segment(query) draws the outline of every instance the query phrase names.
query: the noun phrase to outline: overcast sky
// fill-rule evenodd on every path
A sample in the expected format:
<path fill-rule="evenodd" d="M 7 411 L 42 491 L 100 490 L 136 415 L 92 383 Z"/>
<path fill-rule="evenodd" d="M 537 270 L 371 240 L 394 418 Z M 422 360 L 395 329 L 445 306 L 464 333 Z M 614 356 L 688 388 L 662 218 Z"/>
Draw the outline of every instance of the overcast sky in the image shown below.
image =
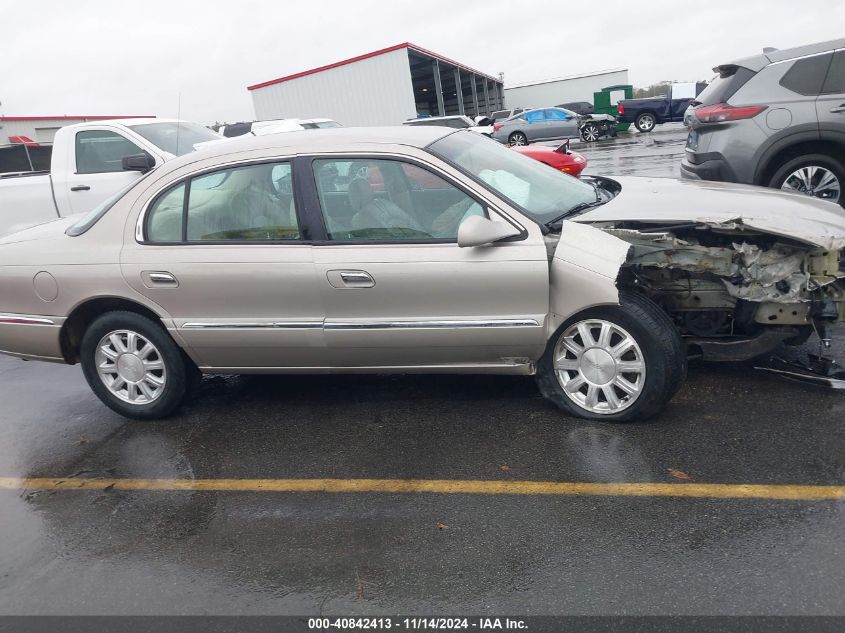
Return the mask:
<path fill-rule="evenodd" d="M 255 116 L 246 86 L 407 41 L 493 75 L 504 71 L 506 85 L 619 67 L 628 67 L 630 81 L 638 87 L 666 79 L 709 79 L 713 65 L 758 52 L 766 45 L 782 48 L 845 36 L 845 3 L 841 0 L 723 0 L 655 2 L 620 0 L 513 2 L 502 0 L 446 2 L 438 0 L 223 1 L 146 0 L 142 2 L 0 0 L 0 113 L 7 115 L 144 115 L 175 117 L 181 93 L 181 117 L 202 122 L 250 120 Z"/>

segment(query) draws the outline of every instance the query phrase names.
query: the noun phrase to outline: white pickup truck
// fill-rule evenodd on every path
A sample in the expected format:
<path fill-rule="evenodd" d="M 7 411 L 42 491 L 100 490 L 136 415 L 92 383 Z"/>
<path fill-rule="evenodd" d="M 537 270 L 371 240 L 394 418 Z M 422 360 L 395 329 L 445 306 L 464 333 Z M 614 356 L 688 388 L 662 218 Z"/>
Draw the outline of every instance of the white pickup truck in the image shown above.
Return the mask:
<path fill-rule="evenodd" d="M 0 173 L 0 236 L 8 234 L 55 218 L 87 212 L 126 187 L 143 173 L 161 163 L 193 150 L 196 144 L 223 138 L 206 128 L 194 123 L 169 119 L 140 118 L 108 120 L 72 125 L 58 129 L 54 140 L 49 171 L 39 171 Z"/>

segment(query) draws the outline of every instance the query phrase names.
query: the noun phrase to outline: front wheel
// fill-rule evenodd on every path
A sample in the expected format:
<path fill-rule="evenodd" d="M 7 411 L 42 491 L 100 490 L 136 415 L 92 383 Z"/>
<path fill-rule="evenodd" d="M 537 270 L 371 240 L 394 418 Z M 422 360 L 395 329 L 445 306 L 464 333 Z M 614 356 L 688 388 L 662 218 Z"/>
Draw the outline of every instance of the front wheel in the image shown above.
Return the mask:
<path fill-rule="evenodd" d="M 845 207 L 845 199 L 842 195 L 842 189 L 845 184 L 845 166 L 838 160 L 830 156 L 822 154 L 809 154 L 794 159 L 783 164 L 775 173 L 769 183 L 770 187 L 799 193 L 837 203 Z"/>
<path fill-rule="evenodd" d="M 595 123 L 587 123 L 581 130 L 581 138 L 586 142 L 594 142 L 598 140 L 601 135 L 599 128 Z"/>
<path fill-rule="evenodd" d="M 676 392 L 685 379 L 687 366 L 685 350 L 679 334 L 669 317 L 654 303 L 641 295 L 621 292 L 619 306 L 602 306 L 584 311 L 566 321 L 548 343 L 547 350 L 538 363 L 537 382 L 542 394 L 567 413 L 587 419 L 625 422 L 645 420 L 657 414 Z"/>
<path fill-rule="evenodd" d="M 81 342 L 80 355 L 83 372 L 90 387 L 105 405 L 125 417 L 146 420 L 166 417 L 180 406 L 197 371 L 164 329 L 146 317 L 133 312 L 115 311 L 100 316 L 88 327 Z"/>
<path fill-rule="evenodd" d="M 653 114 L 649 113 L 642 113 L 636 118 L 635 125 L 638 131 L 643 132 L 649 132 L 653 130 L 656 124 L 656 120 Z"/>
<path fill-rule="evenodd" d="M 510 145 L 519 146 L 523 146 L 528 145 L 528 138 L 524 133 L 520 132 L 514 132 L 509 136 L 508 141 Z"/>

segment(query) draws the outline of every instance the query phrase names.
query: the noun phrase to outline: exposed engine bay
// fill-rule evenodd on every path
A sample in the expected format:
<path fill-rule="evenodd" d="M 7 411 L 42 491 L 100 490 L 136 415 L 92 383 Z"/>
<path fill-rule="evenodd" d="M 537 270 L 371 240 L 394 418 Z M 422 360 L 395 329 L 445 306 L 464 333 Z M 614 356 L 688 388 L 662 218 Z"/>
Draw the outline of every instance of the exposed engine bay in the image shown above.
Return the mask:
<path fill-rule="evenodd" d="M 710 360 L 740 361 L 750 359 L 772 351 L 782 343 L 801 344 L 815 332 L 823 343 L 829 343 L 831 323 L 845 320 L 845 275 L 842 249 L 827 249 L 797 240 L 767 233 L 744 226 L 741 220 L 725 223 L 688 222 L 658 225 L 652 222 L 627 221 L 591 222 L 587 224 L 631 245 L 618 271 L 617 287 L 634 289 L 647 295 L 669 314 L 685 339 L 691 354 Z"/>

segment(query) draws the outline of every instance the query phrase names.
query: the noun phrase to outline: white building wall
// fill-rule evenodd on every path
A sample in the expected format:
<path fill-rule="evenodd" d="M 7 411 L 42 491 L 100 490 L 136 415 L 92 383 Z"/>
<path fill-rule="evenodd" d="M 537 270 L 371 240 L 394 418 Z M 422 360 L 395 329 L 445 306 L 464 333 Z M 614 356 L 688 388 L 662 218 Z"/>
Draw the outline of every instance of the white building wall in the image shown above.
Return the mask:
<path fill-rule="evenodd" d="M 520 107 L 527 108 L 546 107 L 568 102 L 583 101 L 593 102 L 593 94 L 608 86 L 624 84 L 629 84 L 627 69 L 559 79 L 538 83 L 504 88 L 505 100 L 505 106 L 510 109 Z"/>
<path fill-rule="evenodd" d="M 396 125 L 416 115 L 407 48 L 391 52 L 257 89 L 251 91 L 256 119 L 261 120 L 288 118 L 331 118 L 346 126 Z"/>
<path fill-rule="evenodd" d="M 9 143 L 9 137 L 14 136 L 25 136 L 39 143 L 52 143 L 55 134 L 58 129 L 65 126 L 86 121 L 81 118 L 79 119 L 61 119 L 39 120 L 5 121 L 0 120 L 0 145 Z"/>

